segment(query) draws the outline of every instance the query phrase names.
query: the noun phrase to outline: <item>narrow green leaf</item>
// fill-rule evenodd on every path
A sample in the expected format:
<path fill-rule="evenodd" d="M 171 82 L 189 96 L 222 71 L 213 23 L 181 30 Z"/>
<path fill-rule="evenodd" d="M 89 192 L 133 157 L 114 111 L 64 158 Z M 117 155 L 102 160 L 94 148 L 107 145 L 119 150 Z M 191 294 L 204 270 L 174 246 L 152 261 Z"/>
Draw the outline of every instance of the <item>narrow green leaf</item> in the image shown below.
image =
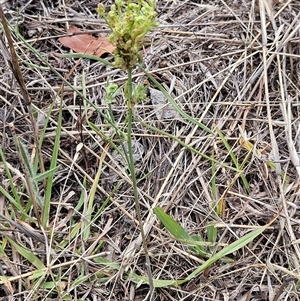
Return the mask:
<path fill-rule="evenodd" d="M 32 177 L 36 174 L 35 173 L 33 169 L 33 166 L 31 164 L 29 160 L 29 155 L 27 150 L 23 144 L 19 139 L 17 139 L 17 143 L 20 150 L 20 152 L 22 156 L 23 161 L 28 172 L 30 177 Z"/>
<path fill-rule="evenodd" d="M 10 186 L 13 196 L 13 198 L 7 193 L 9 196 L 10 197 L 6 196 L 22 213 L 22 206 L 19 201 L 21 196 L 19 194 L 14 183 L 14 181 L 9 168 L 9 164 L 7 162 L 3 152 L 2 149 L 1 144 L 0 147 L 0 157 L 4 165 L 5 173 L 7 177 L 9 180 Z M 3 187 L 1 185 L 0 188 L 2 188 L 3 189 L 2 193 L 4 194 L 4 192 L 3 191 L 5 191 Z"/>
<path fill-rule="evenodd" d="M 171 234 L 177 239 L 192 240 L 191 238 L 180 224 L 178 223 L 167 214 L 166 214 L 162 208 L 161 208 L 158 207 L 153 209 L 154 212 L 159 219 Z"/>
<path fill-rule="evenodd" d="M 234 167 L 230 166 L 218 161 L 215 159 L 205 154 L 200 152 L 194 148 L 187 144 L 177 137 L 164 131 L 157 128 L 147 123 L 140 119 L 135 116 L 135 120 L 145 127 L 151 130 L 156 133 L 158 133 L 165 136 L 170 138 L 174 141 L 175 141 L 186 149 L 200 156 L 201 157 L 210 161 L 212 161 L 221 166 L 230 170 L 240 173 L 240 170 L 239 170 Z"/>
<path fill-rule="evenodd" d="M 242 172 L 243 172 L 242 169 L 243 166 L 239 164 L 238 160 L 232 150 L 232 148 L 228 143 L 222 132 L 216 127 L 215 129 L 217 133 L 221 139 L 229 154 L 233 162 L 237 169 L 241 169 L 240 172 L 240 176 L 247 191 L 249 193 L 251 192 L 249 184 L 245 176 Z"/>
<path fill-rule="evenodd" d="M 191 252 L 196 253 L 196 254 L 206 258 L 210 256 L 210 254 L 206 252 L 205 253 L 204 246 L 214 247 L 212 246 L 216 245 L 210 242 L 204 242 L 201 237 L 202 236 L 197 235 L 191 236 L 185 231 L 183 227 L 167 214 L 166 214 L 162 208 L 157 207 L 153 209 L 154 212 L 169 232 L 173 235 L 176 240 L 187 246 L 191 247 Z"/>
<path fill-rule="evenodd" d="M 149 73 L 140 65 L 140 67 L 146 75 L 155 85 L 163 94 L 168 101 L 170 102 L 173 107 L 181 116 L 185 118 L 193 124 L 196 125 L 208 133 L 213 134 L 212 130 L 210 129 L 205 125 L 193 118 L 181 109 L 179 105 L 176 102 L 171 96 L 155 78 Z"/>
<path fill-rule="evenodd" d="M 196 243 L 198 242 L 202 244 L 198 245 L 194 245 L 194 246 L 190 248 L 192 253 L 197 254 L 195 255 L 200 255 L 202 257 L 207 258 L 212 254 L 207 253 L 204 248 L 205 245 L 207 245 L 207 243 L 202 241 L 204 240 L 202 238 L 200 235 L 194 235 L 190 237 L 193 239 L 193 243 L 197 244 Z M 192 245 L 191 243 L 190 245 Z"/>
<path fill-rule="evenodd" d="M 13 240 L 10 237 L 6 236 L 7 239 L 11 245 L 19 254 L 25 258 L 30 262 L 37 268 L 40 269 L 44 269 L 45 267 L 42 261 L 35 255 L 29 250 L 23 246 L 17 243 Z"/>
<path fill-rule="evenodd" d="M 46 185 L 45 196 L 42 213 L 42 226 L 47 229 L 47 225 L 49 216 L 50 209 L 50 205 L 52 194 L 53 182 L 54 176 L 54 172 L 49 174 Z M 57 168 L 57 162 L 59 150 L 61 134 L 62 120 L 62 102 L 63 100 L 61 98 L 60 105 L 59 113 L 58 117 L 56 135 L 53 149 L 51 161 L 50 166 L 50 170 L 53 170 Z"/>
<path fill-rule="evenodd" d="M 101 173 L 102 173 L 102 160 L 99 160 L 99 164 L 97 173 L 96 174 L 94 180 L 93 178 L 93 183 L 88 196 L 86 213 L 85 214 L 85 218 L 83 230 L 83 239 L 86 240 L 90 237 L 90 230 L 92 222 L 91 223 L 92 217 L 92 213 L 93 213 L 95 197 L 97 190 L 97 186 L 99 182 Z"/>
<path fill-rule="evenodd" d="M 211 186 L 212 198 L 214 202 L 213 205 L 213 210 L 216 211 L 218 211 L 215 208 L 215 203 L 217 199 L 217 193 L 216 176 L 216 166 L 215 161 L 211 161 L 212 166 L 211 171 Z M 212 152 L 212 158 L 214 158 L 214 149 Z"/>
<path fill-rule="evenodd" d="M 207 227 L 207 233 L 208 241 L 214 244 L 215 242 L 216 244 L 217 234 L 217 230 L 215 226 L 215 222 L 210 222 Z"/>
<path fill-rule="evenodd" d="M 176 286 L 184 283 L 192 279 L 202 272 L 218 260 L 221 259 L 227 255 L 232 253 L 247 245 L 248 243 L 252 241 L 264 231 L 275 219 L 268 224 L 247 234 L 231 244 L 221 250 L 206 261 L 199 267 L 187 277 L 184 279 L 173 280 L 169 280 L 153 279 L 154 286 L 159 287 Z M 147 277 L 137 275 L 132 273 L 130 276 L 130 280 L 136 283 L 141 283 L 147 284 L 149 283 Z M 160 214 L 163 212 L 161 208 L 155 208 L 159 215 L 160 215 L 164 218 L 166 216 Z M 170 225 L 173 223 L 169 224 Z"/>
<path fill-rule="evenodd" d="M 27 278 L 30 280 L 39 279 L 44 276 L 45 276 L 45 268 L 37 270 L 36 270 L 32 272 L 32 275 Z"/>
<path fill-rule="evenodd" d="M 59 245 L 60 245 L 61 248 L 65 248 L 69 243 L 70 245 L 70 241 L 75 237 L 79 235 L 80 230 L 82 226 L 82 222 L 80 221 L 74 225 L 72 225 L 70 235 L 68 235 L 66 239 L 62 240 Z"/>
<path fill-rule="evenodd" d="M 55 56 L 62 58 L 85 58 L 97 61 L 99 61 L 104 64 L 108 66 L 114 66 L 113 63 L 112 63 L 107 60 L 101 58 L 97 56 L 84 53 L 72 53 L 68 54 L 58 54 Z"/>
<path fill-rule="evenodd" d="M 234 252 L 245 246 L 250 242 L 252 241 L 266 229 L 269 225 L 269 224 L 265 226 L 263 226 L 253 231 L 240 238 L 231 244 L 226 247 L 225 247 L 206 261 L 199 267 L 186 278 L 185 277 L 185 281 L 188 281 L 192 279 L 198 275 L 199 273 L 203 271 L 214 263 L 218 260 L 225 256 Z"/>
<path fill-rule="evenodd" d="M 17 199 L 13 197 L 9 194 L 9 192 L 5 190 L 1 185 L 0 188 L 0 193 L 4 195 L 7 200 L 17 208 L 20 213 L 25 214 L 24 210 L 23 210 L 22 206 L 19 201 L 20 200 L 20 195 Z M 19 200 L 17 201 L 15 200 Z"/>
<path fill-rule="evenodd" d="M 32 180 L 37 182 L 42 180 L 50 176 L 53 176 L 56 171 L 61 167 L 59 166 L 57 166 L 53 168 L 48 170 L 48 171 L 43 172 L 45 173 L 35 175 L 32 179 Z"/>
<path fill-rule="evenodd" d="M 86 175 L 83 180 L 82 187 L 83 187 L 79 198 L 77 201 L 77 203 L 75 209 L 76 211 L 80 211 L 83 205 L 84 205 L 84 201 L 86 198 L 86 193 L 87 195 L 86 188 Z"/>
<path fill-rule="evenodd" d="M 94 260 L 97 263 L 105 266 L 112 269 L 119 270 L 121 268 L 120 264 L 117 263 L 104 258 L 100 256 L 99 257 L 95 257 Z"/>
<path fill-rule="evenodd" d="M 74 280 L 75 281 L 69 284 L 70 290 L 75 288 L 75 289 L 81 285 L 81 284 L 85 284 L 89 282 L 90 279 L 91 281 L 91 276 L 90 274 L 88 275 L 80 276 Z"/>
<path fill-rule="evenodd" d="M 215 242 L 216 244 L 217 236 L 217 231 L 218 231 L 216 227 L 215 226 L 215 222 L 210 222 L 207 227 L 207 235 L 208 241 L 214 244 Z M 212 252 L 214 249 L 214 247 L 209 247 L 210 251 Z"/>
<path fill-rule="evenodd" d="M 58 283 L 54 283 L 53 281 L 49 282 L 45 281 L 47 282 L 44 282 L 40 284 L 39 283 L 39 288 L 49 290 L 55 290 L 55 288 L 60 284 Z"/>

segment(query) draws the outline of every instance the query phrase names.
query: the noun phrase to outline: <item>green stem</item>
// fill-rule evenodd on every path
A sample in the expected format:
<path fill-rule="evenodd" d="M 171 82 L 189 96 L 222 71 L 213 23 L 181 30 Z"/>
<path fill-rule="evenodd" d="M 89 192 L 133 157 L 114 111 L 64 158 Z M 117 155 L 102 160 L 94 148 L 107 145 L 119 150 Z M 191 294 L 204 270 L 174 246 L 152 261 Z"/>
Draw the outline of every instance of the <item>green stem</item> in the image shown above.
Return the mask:
<path fill-rule="evenodd" d="M 132 182 L 133 189 L 134 195 L 135 207 L 138 221 L 144 249 L 146 260 L 147 271 L 149 280 L 150 290 L 152 292 L 154 288 L 150 262 L 144 230 L 142 221 L 141 212 L 139 201 L 139 197 L 134 162 L 132 148 L 132 129 L 133 111 L 134 103 L 132 97 L 133 91 L 132 86 L 132 68 L 129 68 L 128 71 L 127 91 L 125 91 L 125 96 L 127 100 L 127 138 L 128 152 L 128 156 L 126 156 L 128 160 L 128 165 Z"/>

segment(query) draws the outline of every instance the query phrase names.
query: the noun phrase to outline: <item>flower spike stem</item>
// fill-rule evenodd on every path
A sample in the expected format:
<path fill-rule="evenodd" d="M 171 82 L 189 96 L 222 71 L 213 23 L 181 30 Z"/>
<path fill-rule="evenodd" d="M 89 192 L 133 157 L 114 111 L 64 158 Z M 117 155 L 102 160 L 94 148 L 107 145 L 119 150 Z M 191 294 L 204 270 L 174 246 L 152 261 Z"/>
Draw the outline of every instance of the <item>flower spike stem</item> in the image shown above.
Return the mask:
<path fill-rule="evenodd" d="M 106 14 L 105 6 L 100 3 L 97 10 L 100 15 L 106 22 L 112 32 L 108 40 L 117 47 L 114 52 L 114 66 L 127 72 L 128 78 L 124 88 L 124 92 L 127 108 L 127 132 L 126 137 L 128 148 L 128 152 L 124 150 L 124 154 L 127 161 L 133 188 L 136 214 L 137 217 L 145 254 L 148 278 L 148 282 L 150 287 L 148 299 L 152 298 L 154 289 L 150 261 L 143 224 L 139 200 L 139 196 L 132 147 L 132 128 L 133 112 L 135 104 L 145 97 L 145 88 L 140 85 L 134 86 L 132 80 L 132 75 L 133 69 L 142 61 L 141 52 L 145 35 L 154 27 L 158 25 L 156 22 L 155 0 L 139 0 L 135 1 L 129 0 L 116 0 L 114 4 L 110 7 L 110 11 Z"/>

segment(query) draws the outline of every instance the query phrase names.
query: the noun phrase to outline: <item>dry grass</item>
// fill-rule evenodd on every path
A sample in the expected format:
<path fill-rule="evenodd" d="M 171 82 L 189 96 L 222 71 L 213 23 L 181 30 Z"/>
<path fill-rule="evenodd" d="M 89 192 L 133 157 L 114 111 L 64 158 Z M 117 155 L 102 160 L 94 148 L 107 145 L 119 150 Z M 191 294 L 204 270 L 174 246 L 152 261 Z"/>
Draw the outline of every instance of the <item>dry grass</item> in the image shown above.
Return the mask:
<path fill-rule="evenodd" d="M 215 133 L 211 135 L 184 118 L 157 120 L 154 107 L 149 99 L 136 106 L 136 115 L 144 122 L 134 122 L 133 136 L 144 147 L 144 155 L 136 164 L 141 207 L 146 229 L 153 279 L 184 279 L 205 260 L 192 254 L 189 249 L 173 239 L 157 220 L 150 208 L 161 206 L 192 235 L 199 234 L 207 241 L 207 225 L 213 221 L 217 222 L 217 243 L 230 244 L 257 226 L 265 225 L 280 211 L 280 215 L 272 226 L 250 244 L 231 255 L 232 263 L 217 262 L 201 275 L 178 287 L 156 288 L 151 300 L 299 300 L 300 220 L 299 180 L 300 172 L 299 93 L 300 77 L 299 22 L 300 4 L 296 1 L 275 1 L 270 10 L 267 1 L 233 1 L 211 0 L 204 4 L 199 1 L 161 1 L 157 3 L 159 27 L 149 35 L 145 46 L 144 61 L 146 67 L 174 98 L 181 108 L 195 120 L 202 122 Z M 39 120 L 41 136 L 48 112 L 49 118 L 41 148 L 45 169 L 49 170 L 52 159 L 62 98 L 62 122 L 57 164 L 60 168 L 54 173 L 49 214 L 44 232 L 39 227 L 32 207 L 26 208 L 29 198 L 24 179 L 24 170 L 14 139 L 15 134 L 22 141 L 33 160 L 35 153 L 32 125 L 17 83 L 5 61 L 1 59 L 0 116 L 2 148 L 13 180 L 12 184 L 0 161 L 1 185 L 13 198 L 12 185 L 20 197 L 24 212 L 2 194 L 0 198 L 1 214 L 6 216 L 1 226 L 0 273 L 10 278 L 0 291 L 3 300 L 143 300 L 148 292 L 148 285 L 139 285 L 127 279 L 127 271 L 146 276 L 145 258 L 140 241 L 131 185 L 124 165 L 115 159 L 114 150 L 108 142 L 114 141 L 119 146 L 112 130 L 100 114 L 106 110 L 105 87 L 108 79 L 119 84 L 126 80 L 126 74 L 93 60 L 60 58 L 56 54 L 69 52 L 58 41 L 71 23 L 87 31 L 96 30 L 98 34 L 107 35 L 108 30 L 96 14 L 97 1 L 23 1 L 5 1 L 3 5 L 8 20 L 43 58 L 76 89 L 85 94 L 90 103 L 86 103 L 22 42 L 14 36 L 16 52 L 24 61 L 20 63 L 35 115 Z M 124 129 L 126 113 L 124 100 L 120 95 L 114 105 L 114 116 L 119 128 Z M 39 276 L 30 278 L 39 267 L 37 262 L 23 255 L 14 242 L 23 246 L 47 267 Z M 250 192 L 238 173 L 226 166 L 235 167 L 232 153 L 242 167 Z M 226 165 L 216 164 L 196 154 L 182 145 L 180 141 Z M 137 69 L 133 80 L 142 82 L 147 78 Z M 15 133 L 2 123 L 6 117 L 15 126 Z M 45 195 L 45 181 L 39 181 L 38 186 L 40 195 Z M 84 115 L 100 129 L 98 133 L 85 122 Z M 229 146 L 229 151 L 216 130 L 216 126 L 222 132 Z M 76 146 L 81 142 L 85 146 L 76 153 Z M 117 264 L 115 268 L 105 263 L 104 259 Z M 214 206 L 222 209 L 216 216 Z"/>

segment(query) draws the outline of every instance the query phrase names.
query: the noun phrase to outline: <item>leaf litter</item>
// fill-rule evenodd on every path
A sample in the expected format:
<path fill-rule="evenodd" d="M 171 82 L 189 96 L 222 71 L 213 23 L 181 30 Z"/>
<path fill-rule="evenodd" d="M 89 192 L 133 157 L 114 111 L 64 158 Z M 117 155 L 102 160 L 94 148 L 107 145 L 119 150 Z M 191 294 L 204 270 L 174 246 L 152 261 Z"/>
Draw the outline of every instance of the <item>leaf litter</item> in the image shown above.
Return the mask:
<path fill-rule="evenodd" d="M 298 1 L 260 1 L 260 10 L 257 3 L 249 0 L 241 1 L 209 0 L 204 6 L 196 1 L 170 1 L 158 0 L 157 5 L 160 27 L 147 37 L 143 58 L 148 71 L 155 73 L 157 79 L 170 92 L 175 80 L 177 87 L 184 87 L 175 100 L 185 113 L 214 130 L 215 124 L 227 141 L 226 148 L 219 136 L 205 131 L 177 115 L 162 96 L 157 104 L 150 94 L 158 88 L 151 84 L 149 100 L 135 105 L 136 115 L 143 118 L 143 125 L 136 120 L 133 131 L 140 150 L 137 161 L 140 200 L 148 231 L 148 247 L 150 251 L 153 275 L 159 288 L 155 292 L 155 300 L 244 300 L 299 300 L 299 248 L 300 218 L 299 177 L 296 164 L 300 147 L 299 130 L 299 36 L 298 25 L 300 6 Z M 37 69 L 41 63 L 22 42 L 17 41 L 20 56 L 26 63 L 20 63 L 37 116 L 50 114 L 42 145 L 45 167 L 50 165 L 58 117 L 57 103 L 62 99 L 63 123 L 59 153 L 59 164 L 63 166 L 54 176 L 49 226 L 42 235 L 49 241 L 48 249 L 16 228 L 12 230 L 13 224 L 3 221 L 1 229 L 7 235 L 14 235 L 22 248 L 27 247 L 46 265 L 45 253 L 51 253 L 53 271 L 40 287 L 28 273 L 37 272 L 34 265 L 9 244 L 2 244 L 1 259 L 4 276 L 14 275 L 23 285 L 14 280 L 10 282 L 9 293 L 22 300 L 49 300 L 64 296 L 73 300 L 142 300 L 147 294 L 147 285 L 135 286 L 146 274 L 145 260 L 139 244 L 131 188 L 122 159 L 112 147 L 107 147 L 107 137 L 115 141 L 111 130 L 99 112 L 87 104 L 85 109 L 76 93 L 66 86 L 61 94 L 61 80 L 49 70 Z M 80 60 L 51 57 L 52 52 L 70 53 L 69 48 L 76 52 L 100 56 L 114 49 L 108 42 L 109 31 L 96 14 L 97 1 L 87 1 L 83 4 L 72 2 L 59 6 L 24 2 L 24 8 L 18 13 L 16 1 L 3 3 L 10 23 L 20 20 L 19 30 L 43 57 L 47 57 L 52 66 L 65 75 L 72 70 L 69 80 L 75 87 L 84 92 L 100 112 L 107 110 L 105 99 L 105 87 L 108 79 L 121 85 L 125 78 L 124 72 L 86 58 Z M 266 225 L 281 210 L 279 219 L 260 236 L 230 256 L 234 263 L 216 262 L 207 270 L 190 281 L 177 287 L 163 285 L 185 278 L 204 263 L 205 259 L 190 253 L 189 248 L 171 238 L 165 228 L 154 218 L 150 208 L 154 205 L 162 208 L 192 236 L 200 235 L 206 241 L 208 225 L 216 221 L 217 241 L 221 245 L 233 243 L 259 227 Z M 9 112 L 14 102 L 14 123 L 17 133 L 30 154 L 34 156 L 32 129 L 7 65 L 0 59 L 0 99 L 1 113 Z M 12 133 L 1 128 L 1 141 L 15 187 L 22 197 L 23 205 L 27 202 L 26 188 L 15 171 L 22 172 Z M 4 198 L 2 214 L 15 221 L 21 220 L 35 228 L 33 216 L 21 214 L 12 203 L 17 195 L 8 188 L 10 181 L 5 173 L 0 175 Z M 178 141 L 184 142 L 198 151 L 235 167 L 228 153 L 228 145 L 243 170 L 251 191 L 249 195 L 237 172 L 216 166 L 180 145 Z M 114 175 L 114 181 L 106 178 L 106 173 L 101 174 L 92 210 L 85 205 L 100 163 Z M 114 104 L 114 116 L 120 129 L 124 128 L 126 117 L 124 99 L 119 95 Z M 135 256 L 126 256 L 126 266 L 136 272 L 131 283 L 125 269 L 121 269 L 128 246 L 135 246 Z M 62 293 L 57 288 L 59 278 L 53 280 L 54 275 L 60 275 L 72 285 Z M 74 33 L 57 43 L 57 37 L 65 32 L 62 28 L 72 27 L 69 22 L 75 25 Z M 90 218 L 90 239 L 83 240 L 81 223 L 86 224 Z M 70 171 L 79 141 L 85 145 Z M 223 216 L 217 216 L 215 208 L 219 202 L 224 203 Z M 99 39 L 84 32 L 97 29 L 104 37 Z M 138 84 L 145 78 L 138 69 L 133 77 Z M 263 51 L 267 51 L 267 72 L 263 73 Z M 156 116 L 157 106 L 166 106 L 167 112 Z M 262 46 L 261 31 L 267 36 L 267 44 Z M 83 116 L 96 126 L 92 129 L 87 125 Z M 91 218 L 84 215 L 88 208 L 93 213 Z M 78 259 L 78 252 L 83 252 L 84 262 Z M 33 22 L 39 31 L 31 32 Z M 111 158 L 116 155 L 117 160 L 112 165 Z M 281 168 L 276 175 L 275 163 Z M 242 137 L 247 138 L 244 144 L 240 143 Z M 265 89 L 269 89 L 267 103 Z M 38 184 L 43 193 L 43 182 Z M 215 254 L 221 251 L 221 247 L 215 249 Z M 163 131 L 177 139 L 164 135 Z M 101 1 L 106 5 L 112 1 Z M 125 142 L 116 141 L 118 146 Z"/>
<path fill-rule="evenodd" d="M 81 33 L 82 31 L 74 25 L 71 25 L 67 31 L 70 36 L 63 37 L 58 40 L 65 46 L 69 48 L 78 53 L 83 53 L 97 56 L 101 57 L 104 53 L 112 53 L 116 47 L 108 41 L 108 37 L 95 37 L 89 34 Z"/>

